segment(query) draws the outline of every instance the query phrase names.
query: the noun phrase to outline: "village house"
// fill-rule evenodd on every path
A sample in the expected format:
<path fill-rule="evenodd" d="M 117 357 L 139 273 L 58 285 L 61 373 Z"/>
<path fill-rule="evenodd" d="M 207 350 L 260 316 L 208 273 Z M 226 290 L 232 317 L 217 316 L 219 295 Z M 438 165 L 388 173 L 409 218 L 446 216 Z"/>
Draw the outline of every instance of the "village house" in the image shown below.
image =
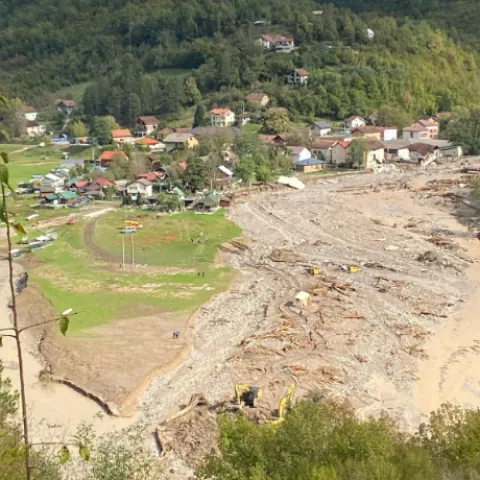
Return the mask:
<path fill-rule="evenodd" d="M 430 133 L 427 127 L 424 126 L 418 122 L 413 123 L 413 124 L 402 129 L 402 135 L 404 140 L 424 140 L 430 138 Z"/>
<path fill-rule="evenodd" d="M 421 118 L 417 120 L 417 122 L 428 130 L 430 139 L 434 139 L 438 138 L 440 124 L 435 118 L 431 117 L 421 117 Z"/>
<path fill-rule="evenodd" d="M 148 137 L 145 136 L 135 141 L 135 146 L 140 147 L 148 147 L 148 149 L 152 151 L 156 151 L 160 152 L 165 151 L 166 147 L 164 143 L 152 138 Z"/>
<path fill-rule="evenodd" d="M 365 138 L 364 143 L 365 150 L 364 155 L 363 164 L 361 164 L 357 161 L 351 165 L 355 168 L 364 168 L 369 169 L 374 167 L 374 166 L 384 162 L 385 158 L 385 152 L 383 143 L 375 138 Z M 347 162 L 349 157 L 350 149 L 353 147 L 351 142 L 347 148 Z"/>
<path fill-rule="evenodd" d="M 24 111 L 25 119 L 28 121 L 35 121 L 38 115 L 37 109 L 35 107 L 26 105 L 28 106 L 25 106 Z"/>
<path fill-rule="evenodd" d="M 130 195 L 136 195 L 140 194 L 143 197 L 151 197 L 153 193 L 153 186 L 151 181 L 141 178 L 127 186 L 127 193 Z"/>
<path fill-rule="evenodd" d="M 318 138 L 312 143 L 310 148 L 313 155 L 318 158 L 325 160 L 329 164 L 333 163 L 333 151 L 334 147 L 337 142 L 337 140 Z"/>
<path fill-rule="evenodd" d="M 262 107 L 266 107 L 269 102 L 269 97 L 264 93 L 259 92 L 257 93 L 251 93 L 246 97 L 248 102 L 254 105 L 258 104 Z"/>
<path fill-rule="evenodd" d="M 127 157 L 125 153 L 121 150 L 116 149 L 118 150 L 107 150 L 103 151 L 99 157 L 98 161 L 100 165 L 100 166 L 105 168 L 110 166 L 116 159 L 126 159 Z"/>
<path fill-rule="evenodd" d="M 371 28 L 367 28 L 366 34 L 367 32 L 367 37 L 369 40 L 373 40 L 375 37 L 375 33 Z"/>
<path fill-rule="evenodd" d="M 129 129 L 115 129 L 111 131 L 112 138 L 114 143 L 116 143 L 120 145 L 128 144 L 132 144 L 136 141 Z"/>
<path fill-rule="evenodd" d="M 140 136 L 145 136 L 149 135 L 155 131 L 158 127 L 160 123 L 158 119 L 154 116 L 142 116 L 137 118 L 134 130 L 135 135 Z"/>
<path fill-rule="evenodd" d="M 170 153 L 183 150 L 195 148 L 199 146 L 198 140 L 192 135 L 188 133 L 171 133 L 164 138 L 163 143 L 165 144 L 167 153 Z"/>
<path fill-rule="evenodd" d="M 270 146 L 283 147 L 286 145 L 286 140 L 284 136 L 280 135 L 270 135 L 260 134 L 259 137 L 261 141 L 264 145 Z"/>
<path fill-rule="evenodd" d="M 289 51 L 293 49 L 295 45 L 293 37 L 276 34 L 263 34 L 256 42 L 265 50 L 269 50 L 273 49 L 279 51 Z"/>
<path fill-rule="evenodd" d="M 39 197 L 40 199 L 44 198 L 49 195 L 55 193 L 57 189 L 52 186 L 48 185 L 44 185 L 40 186 L 38 191 L 39 193 Z"/>
<path fill-rule="evenodd" d="M 244 126 L 251 121 L 251 116 L 250 114 L 245 112 L 238 115 L 237 116 L 237 124 L 239 127 L 243 127 Z"/>
<path fill-rule="evenodd" d="M 77 198 L 77 193 L 72 191 L 64 191 L 62 192 L 54 193 L 47 195 L 43 197 L 44 201 L 44 205 L 52 207 L 67 205 L 73 204 Z"/>
<path fill-rule="evenodd" d="M 308 159 L 312 157 L 312 155 L 309 149 L 303 146 L 290 146 L 289 149 L 291 153 L 292 162 L 294 163 Z"/>
<path fill-rule="evenodd" d="M 397 129 L 392 127 L 369 126 L 365 126 L 352 129 L 351 133 L 352 137 L 356 138 L 360 137 L 369 138 L 375 138 L 381 141 L 389 141 L 397 139 Z"/>
<path fill-rule="evenodd" d="M 37 121 L 27 121 L 26 129 L 27 135 L 29 138 L 33 138 L 41 136 L 46 133 L 46 128 L 44 125 L 40 125 Z"/>
<path fill-rule="evenodd" d="M 158 193 L 169 190 L 171 187 L 170 177 L 166 169 L 162 167 L 157 167 L 159 168 L 155 171 L 147 173 L 142 173 L 137 175 L 137 179 L 144 179 L 152 183 L 152 188 L 153 194 Z"/>
<path fill-rule="evenodd" d="M 347 156 L 348 154 L 348 148 L 351 142 L 342 140 L 335 141 L 332 151 L 332 164 L 339 166 L 345 166 L 348 160 Z"/>
<path fill-rule="evenodd" d="M 61 176 L 57 175 L 53 173 L 48 173 L 42 178 L 41 185 L 44 186 L 52 187 L 53 188 L 55 192 L 59 189 L 63 188 L 65 184 L 65 179 Z"/>
<path fill-rule="evenodd" d="M 326 136 L 331 134 L 332 130 L 332 126 L 329 122 L 318 120 L 320 121 L 315 121 L 311 123 L 310 122 L 309 129 L 312 135 L 317 136 Z"/>
<path fill-rule="evenodd" d="M 408 142 L 401 140 L 393 140 L 384 142 L 385 158 L 386 161 L 403 161 L 401 160 L 408 161 L 410 158 L 410 153 L 408 147 Z"/>
<path fill-rule="evenodd" d="M 73 113 L 77 106 L 76 102 L 73 100 L 62 100 L 58 103 L 57 104 L 57 110 L 67 115 L 69 115 Z"/>
<path fill-rule="evenodd" d="M 408 149 L 410 153 L 410 159 L 422 165 L 427 165 L 437 159 L 440 155 L 440 150 L 438 146 L 432 145 L 425 143 L 416 143 L 408 145 Z"/>
<path fill-rule="evenodd" d="M 357 116 L 352 116 L 348 118 L 347 118 L 344 123 L 345 125 L 345 129 L 352 130 L 356 128 L 364 127 L 367 123 L 366 120 L 361 117 Z"/>
<path fill-rule="evenodd" d="M 306 85 L 308 82 L 308 71 L 302 68 L 297 68 L 292 71 L 287 77 L 287 83 L 291 85 L 299 86 Z"/>
<path fill-rule="evenodd" d="M 307 158 L 309 159 L 299 160 L 295 162 L 295 168 L 297 172 L 307 173 L 325 169 L 327 165 L 326 161 L 321 159 L 315 158 Z"/>
<path fill-rule="evenodd" d="M 209 111 L 210 122 L 213 127 L 217 127 L 221 128 L 233 126 L 235 122 L 235 114 L 230 109 L 226 108 L 214 108 Z"/>

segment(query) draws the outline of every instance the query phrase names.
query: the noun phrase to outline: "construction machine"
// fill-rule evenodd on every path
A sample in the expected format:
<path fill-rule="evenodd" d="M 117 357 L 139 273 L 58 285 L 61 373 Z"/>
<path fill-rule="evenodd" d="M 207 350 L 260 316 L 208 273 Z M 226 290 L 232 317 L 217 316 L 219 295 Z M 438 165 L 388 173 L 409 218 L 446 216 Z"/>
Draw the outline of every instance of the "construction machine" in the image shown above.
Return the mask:
<path fill-rule="evenodd" d="M 291 408 L 293 404 L 293 398 L 295 391 L 295 385 L 294 383 L 289 386 L 286 394 L 279 401 L 277 409 L 271 414 L 273 418 L 266 421 L 273 425 L 277 425 L 281 423 L 285 420 L 285 412 Z"/>
<path fill-rule="evenodd" d="M 251 408 L 255 408 L 255 402 L 262 397 L 263 392 L 261 387 L 252 386 L 245 384 L 236 383 L 234 389 L 235 387 L 235 393 L 236 401 L 238 405 L 244 405 Z"/>

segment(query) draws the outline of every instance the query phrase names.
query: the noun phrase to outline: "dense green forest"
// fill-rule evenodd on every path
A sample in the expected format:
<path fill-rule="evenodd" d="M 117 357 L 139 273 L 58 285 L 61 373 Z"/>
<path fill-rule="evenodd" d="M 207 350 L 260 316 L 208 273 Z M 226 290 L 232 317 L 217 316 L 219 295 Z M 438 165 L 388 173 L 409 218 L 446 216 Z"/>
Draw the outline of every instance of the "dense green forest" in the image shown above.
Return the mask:
<path fill-rule="evenodd" d="M 480 32 L 478 28 L 480 20 L 480 3 L 475 0 L 354 0 L 333 0 L 333 3 L 340 7 L 349 8 L 356 12 L 377 12 L 382 15 L 389 14 L 399 16 L 406 16 L 417 20 L 422 19 L 443 30 L 456 41 L 461 40 L 464 44 L 473 46 L 480 50 Z"/>
<path fill-rule="evenodd" d="M 458 407 L 444 406 L 438 412 L 432 413 L 429 424 L 422 424 L 412 436 L 402 433 L 391 418 L 387 416 L 360 422 L 351 411 L 344 406 L 314 401 L 303 401 L 298 403 L 280 426 L 276 427 L 257 425 L 242 417 L 232 420 L 225 417 L 220 423 L 219 455 L 214 455 L 207 459 L 198 472 L 201 479 L 244 480 L 451 480 L 480 480 L 480 457 L 478 447 L 480 439 L 480 410 L 463 410 Z"/>
<path fill-rule="evenodd" d="M 480 85 L 477 53 L 459 48 L 454 40 L 423 22 L 377 15 L 366 17 L 358 16 L 349 10 L 305 0 L 225 0 L 218 2 L 207 0 L 186 1 L 154 0 L 131 1 L 123 0 L 82 0 L 77 2 L 45 0 L 28 1 L 4 0 L 0 5 L 0 89 L 10 96 L 18 96 L 40 107 L 52 103 L 51 93 L 65 86 L 93 80 L 94 84 L 86 93 L 85 111 L 87 115 L 111 114 L 127 125 L 138 112 L 175 116 L 184 108 L 200 101 L 202 94 L 206 105 L 226 103 L 239 110 L 246 89 L 261 88 L 271 95 L 275 104 L 286 107 L 299 119 L 327 116 L 340 119 L 351 113 L 366 115 L 379 108 L 392 106 L 411 116 L 468 105 Z M 262 32 L 293 34 L 298 49 L 289 54 L 262 51 L 255 41 Z M 285 87 L 285 75 L 294 67 L 308 68 L 310 74 L 308 90 Z M 158 72 L 168 67 L 194 72 L 190 83 L 170 79 Z M 339 0 L 351 7 L 364 8 L 351 0 Z M 367 27 L 375 31 L 375 39 L 368 40 Z M 271 23 L 260 27 L 253 25 L 259 19 Z M 312 13 L 321 7 L 323 15 Z"/>

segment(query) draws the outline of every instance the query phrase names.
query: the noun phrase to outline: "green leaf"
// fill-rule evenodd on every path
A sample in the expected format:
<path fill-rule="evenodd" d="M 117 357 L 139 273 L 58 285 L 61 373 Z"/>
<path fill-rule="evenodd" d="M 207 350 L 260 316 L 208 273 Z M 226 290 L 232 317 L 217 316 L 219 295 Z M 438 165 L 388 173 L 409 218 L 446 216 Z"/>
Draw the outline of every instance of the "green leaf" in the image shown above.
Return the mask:
<path fill-rule="evenodd" d="M 5 164 L 8 164 L 9 162 L 9 155 L 5 152 L 1 152 L 0 155 L 4 161 Z"/>
<path fill-rule="evenodd" d="M 79 449 L 79 453 L 81 457 L 84 461 L 89 461 L 90 457 L 90 451 L 89 447 L 84 445 L 80 445 Z"/>
<path fill-rule="evenodd" d="M 0 182 L 7 186 L 13 193 L 13 190 L 11 186 L 9 184 L 9 173 L 8 169 L 5 164 L 0 164 Z"/>
<path fill-rule="evenodd" d="M 0 336 L 0 347 L 3 347 L 3 336 Z"/>
<path fill-rule="evenodd" d="M 70 459 L 70 452 L 67 446 L 62 446 L 59 453 L 59 460 L 62 465 L 67 463 Z"/>
<path fill-rule="evenodd" d="M 17 224 L 13 224 L 14 229 L 19 233 L 26 235 L 27 233 L 23 226 L 19 223 L 15 223 Z"/>
<path fill-rule="evenodd" d="M 64 337 L 68 329 L 70 320 L 69 319 L 67 316 L 62 316 L 59 321 L 59 325 L 60 331 Z"/>
<path fill-rule="evenodd" d="M 3 105 L 7 105 L 7 101 L 5 97 L 0 95 L 0 103 L 5 104 Z"/>

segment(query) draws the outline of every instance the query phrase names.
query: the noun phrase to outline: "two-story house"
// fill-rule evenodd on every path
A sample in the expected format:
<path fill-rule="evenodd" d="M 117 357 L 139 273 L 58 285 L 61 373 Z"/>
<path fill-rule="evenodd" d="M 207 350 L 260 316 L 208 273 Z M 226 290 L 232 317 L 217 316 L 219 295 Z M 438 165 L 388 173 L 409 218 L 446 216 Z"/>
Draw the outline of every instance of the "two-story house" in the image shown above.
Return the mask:
<path fill-rule="evenodd" d="M 404 140 L 421 140 L 430 139 L 430 133 L 427 127 L 423 126 L 420 122 L 416 122 L 411 125 L 402 129 L 402 135 Z"/>
<path fill-rule="evenodd" d="M 269 96 L 264 93 L 259 92 L 257 93 L 250 93 L 246 98 L 248 102 L 254 105 L 260 105 L 261 107 L 265 107 L 269 102 Z"/>
<path fill-rule="evenodd" d="M 153 183 L 148 180 L 144 178 L 140 178 L 135 181 L 127 186 L 127 193 L 130 195 L 135 195 L 135 196 L 139 194 L 143 197 L 151 197 L 153 193 Z"/>
<path fill-rule="evenodd" d="M 167 153 L 174 153 L 172 152 L 188 149 L 192 149 L 198 147 L 199 144 L 197 139 L 192 135 L 188 133 L 172 133 L 164 138 L 163 143 L 165 144 Z"/>
<path fill-rule="evenodd" d="M 417 122 L 428 130 L 430 139 L 437 139 L 438 137 L 439 132 L 440 124 L 435 118 L 431 117 L 421 117 L 421 118 L 417 120 Z"/>
<path fill-rule="evenodd" d="M 306 85 L 308 82 L 308 71 L 302 68 L 297 68 L 299 69 L 295 69 L 287 76 L 287 80 L 288 84 L 298 86 Z"/>
<path fill-rule="evenodd" d="M 360 127 L 352 129 L 351 134 L 354 138 L 362 137 L 369 138 L 375 138 L 381 141 L 391 141 L 397 139 L 397 129 L 393 127 L 362 126 L 364 127 Z"/>
<path fill-rule="evenodd" d="M 326 136 L 331 134 L 332 130 L 332 126 L 329 122 L 323 121 L 314 121 L 309 125 L 309 129 L 312 135 L 317 136 Z"/>
<path fill-rule="evenodd" d="M 154 116 L 141 116 L 136 119 L 136 125 L 135 123 L 134 133 L 138 136 L 145 136 L 149 135 L 153 132 L 158 128 L 160 123 L 158 119 Z"/>
<path fill-rule="evenodd" d="M 35 121 L 38 115 L 37 109 L 35 107 L 26 105 L 28 106 L 25 106 L 24 111 L 25 119 L 28 121 Z"/>
<path fill-rule="evenodd" d="M 46 128 L 44 125 L 40 125 L 37 121 L 27 121 L 26 129 L 27 133 L 27 136 L 30 138 L 38 137 L 46 133 Z"/>
<path fill-rule="evenodd" d="M 226 108 L 214 108 L 209 111 L 211 125 L 215 127 L 226 127 L 233 126 L 235 122 L 235 114 L 230 109 Z"/>

